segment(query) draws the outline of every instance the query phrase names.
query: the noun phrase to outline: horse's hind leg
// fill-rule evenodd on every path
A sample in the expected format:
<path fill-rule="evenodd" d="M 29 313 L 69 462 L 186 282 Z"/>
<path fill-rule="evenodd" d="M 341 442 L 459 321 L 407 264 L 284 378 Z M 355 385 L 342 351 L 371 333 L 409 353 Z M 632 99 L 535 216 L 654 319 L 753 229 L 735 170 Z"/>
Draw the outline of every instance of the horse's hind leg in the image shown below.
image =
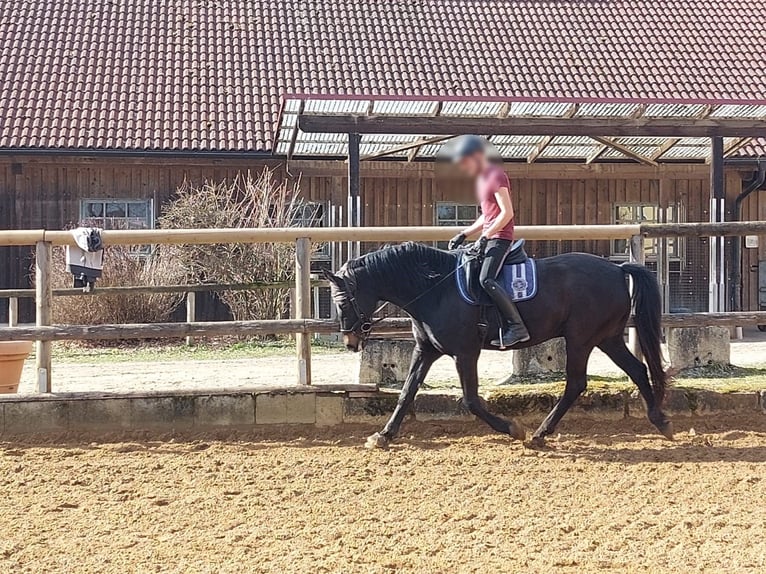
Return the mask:
<path fill-rule="evenodd" d="M 406 414 L 413 402 L 418 389 L 424 380 L 431 366 L 442 355 L 428 341 L 419 342 L 414 349 L 408 374 L 400 394 L 397 405 L 391 417 L 382 431 L 371 435 L 367 440 L 366 447 L 371 448 L 386 448 L 398 433 L 401 425 Z"/>
<path fill-rule="evenodd" d="M 665 436 L 672 439 L 672 425 L 661 410 L 656 401 L 649 379 L 646 365 L 634 356 L 627 347 L 621 334 L 601 343 L 599 347 L 608 357 L 630 377 L 637 386 L 647 406 L 647 414 L 650 421 Z"/>
<path fill-rule="evenodd" d="M 522 425 L 512 420 L 507 420 L 490 413 L 487 409 L 485 403 L 478 393 L 478 373 L 477 368 L 478 354 L 467 356 L 456 356 L 455 361 L 463 392 L 464 403 L 470 412 L 486 423 L 497 432 L 509 435 L 518 440 L 526 439 L 526 433 Z"/>
<path fill-rule="evenodd" d="M 551 434 L 560 420 L 586 388 L 587 384 L 587 362 L 593 347 L 587 347 L 578 346 L 567 340 L 566 384 L 564 393 L 533 435 L 533 444 L 544 445 L 544 437 Z"/>

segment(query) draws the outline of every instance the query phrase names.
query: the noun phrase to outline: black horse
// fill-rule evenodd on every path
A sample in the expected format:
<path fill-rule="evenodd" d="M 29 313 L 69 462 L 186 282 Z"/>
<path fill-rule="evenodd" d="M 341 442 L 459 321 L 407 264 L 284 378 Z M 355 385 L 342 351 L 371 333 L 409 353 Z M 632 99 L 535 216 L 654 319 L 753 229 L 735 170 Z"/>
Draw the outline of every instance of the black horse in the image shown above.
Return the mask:
<path fill-rule="evenodd" d="M 587 385 L 586 366 L 592 350 L 597 346 L 634 380 L 646 404 L 649 420 L 668 438 L 672 438 L 672 425 L 661 410 L 666 383 L 661 354 L 661 302 L 658 284 L 648 269 L 635 263 L 618 265 L 589 254 L 570 253 L 537 260 L 539 288 L 536 297 L 517 304 L 531 335 L 531 340 L 518 346 L 525 347 L 563 336 L 567 344 L 566 386 L 563 395 L 533 435 L 533 442 L 541 445 Z M 499 328 L 496 313 L 486 313 L 487 329 L 481 329 L 481 308 L 465 303 L 459 294 L 454 279 L 458 255 L 411 242 L 382 249 L 346 263 L 336 275 L 328 273 L 346 347 L 357 352 L 366 339 L 373 324 L 372 317 L 380 300 L 400 306 L 411 318 L 416 345 L 409 372 L 396 408 L 383 430 L 368 438 L 368 446 L 385 447 L 397 434 L 404 417 L 432 364 L 443 354 L 454 357 L 467 409 L 495 430 L 521 440 L 526 437 L 522 425 L 491 414 L 478 393 L 477 362 L 482 349 L 498 349 L 489 345 Z M 624 331 L 631 312 L 631 299 L 627 277 L 632 277 L 636 327 L 641 350 L 648 365 L 652 381 L 650 385 L 646 366 L 631 353 L 624 342 Z"/>

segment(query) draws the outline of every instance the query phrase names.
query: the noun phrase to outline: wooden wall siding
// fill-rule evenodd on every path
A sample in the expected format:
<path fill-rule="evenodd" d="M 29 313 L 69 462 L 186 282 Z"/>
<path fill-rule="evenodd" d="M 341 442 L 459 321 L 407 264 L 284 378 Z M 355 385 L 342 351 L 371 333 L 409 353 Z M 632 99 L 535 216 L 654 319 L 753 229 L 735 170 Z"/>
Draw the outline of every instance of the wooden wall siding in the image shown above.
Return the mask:
<path fill-rule="evenodd" d="M 78 220 L 80 200 L 91 197 L 154 198 L 159 208 L 185 179 L 198 183 L 207 179 L 220 180 L 250 170 L 257 172 L 267 165 L 277 168 L 286 177 L 301 178 L 301 187 L 308 200 L 330 202 L 346 211 L 346 164 L 342 162 L 292 162 L 287 166 L 278 162 L 215 159 L 101 158 L 24 156 L 20 157 L 0 157 L 0 228 L 61 228 Z M 685 221 L 707 221 L 709 209 L 709 167 L 702 165 L 664 165 L 659 168 L 629 164 L 565 165 L 543 164 L 506 164 L 506 169 L 511 176 L 518 224 L 554 224 L 613 223 L 615 203 L 659 203 L 662 188 L 664 203 L 683 206 Z M 391 162 L 364 162 L 362 168 L 361 197 L 363 225 L 433 225 L 435 206 L 440 201 L 473 203 L 471 183 L 444 174 L 430 164 Z M 0 248 L 0 287 L 27 286 L 28 249 Z M 582 250 L 606 256 L 610 253 L 609 241 L 584 242 L 538 242 L 529 248 L 537 256 L 571 250 Z M 687 262 L 690 274 L 686 280 L 707 287 L 707 251 L 700 246 Z M 743 216 L 748 219 L 766 219 L 766 196 L 766 192 L 752 195 L 745 204 Z M 745 272 L 745 309 L 757 306 L 757 275 Z M 765 238 L 759 250 L 745 250 L 745 271 L 760 259 L 766 259 Z M 729 199 L 741 190 L 741 174 L 731 170 L 726 176 Z"/>

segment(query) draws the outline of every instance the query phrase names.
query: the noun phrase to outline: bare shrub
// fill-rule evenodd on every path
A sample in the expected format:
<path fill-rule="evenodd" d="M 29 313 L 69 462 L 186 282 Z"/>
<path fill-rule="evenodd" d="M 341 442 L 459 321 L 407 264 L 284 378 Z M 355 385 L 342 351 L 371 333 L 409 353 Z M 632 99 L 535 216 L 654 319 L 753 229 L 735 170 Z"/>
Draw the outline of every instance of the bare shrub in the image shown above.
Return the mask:
<path fill-rule="evenodd" d="M 162 294 L 142 293 L 131 294 L 106 294 L 66 296 L 54 297 L 53 314 L 53 323 L 68 324 L 150 323 L 167 321 L 183 297 L 182 293 Z M 109 246 L 105 248 L 103 275 L 96 284 L 96 289 L 112 286 L 153 286 L 178 284 L 184 278 L 182 269 L 178 266 L 159 261 L 154 255 L 145 256 L 139 255 L 126 246 Z M 54 248 L 53 255 L 52 284 L 54 288 L 72 287 L 73 276 L 66 270 L 64 248 Z"/>
<path fill-rule="evenodd" d="M 299 197 L 299 183 L 289 184 L 285 181 L 278 181 L 273 171 L 266 168 L 255 178 L 249 172 L 232 180 L 209 182 L 197 187 L 186 182 L 178 191 L 176 198 L 164 207 L 159 221 L 162 228 L 265 228 L 288 227 L 294 225 L 302 207 Z M 188 281 L 228 284 L 290 281 L 294 276 L 294 245 L 278 243 L 254 243 L 250 244 L 233 244 L 162 246 L 160 252 L 162 260 L 171 260 L 183 267 Z M 269 289 L 256 291 L 230 291 L 219 294 L 236 320 L 267 319 L 284 318 L 289 311 L 287 289 Z"/>

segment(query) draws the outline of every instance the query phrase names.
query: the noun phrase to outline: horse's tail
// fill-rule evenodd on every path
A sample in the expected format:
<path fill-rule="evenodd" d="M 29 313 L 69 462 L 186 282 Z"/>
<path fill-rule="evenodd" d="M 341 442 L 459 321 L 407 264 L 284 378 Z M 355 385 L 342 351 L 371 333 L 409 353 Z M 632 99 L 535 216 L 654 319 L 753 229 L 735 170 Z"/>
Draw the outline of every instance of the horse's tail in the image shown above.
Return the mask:
<path fill-rule="evenodd" d="M 635 325 L 641 350 L 648 366 L 652 381 L 652 387 L 658 406 L 662 404 L 665 395 L 667 380 L 667 376 L 662 364 L 661 339 L 661 295 L 659 285 L 650 271 L 642 265 L 626 263 L 620 266 L 633 279 L 633 300 L 635 311 Z"/>

